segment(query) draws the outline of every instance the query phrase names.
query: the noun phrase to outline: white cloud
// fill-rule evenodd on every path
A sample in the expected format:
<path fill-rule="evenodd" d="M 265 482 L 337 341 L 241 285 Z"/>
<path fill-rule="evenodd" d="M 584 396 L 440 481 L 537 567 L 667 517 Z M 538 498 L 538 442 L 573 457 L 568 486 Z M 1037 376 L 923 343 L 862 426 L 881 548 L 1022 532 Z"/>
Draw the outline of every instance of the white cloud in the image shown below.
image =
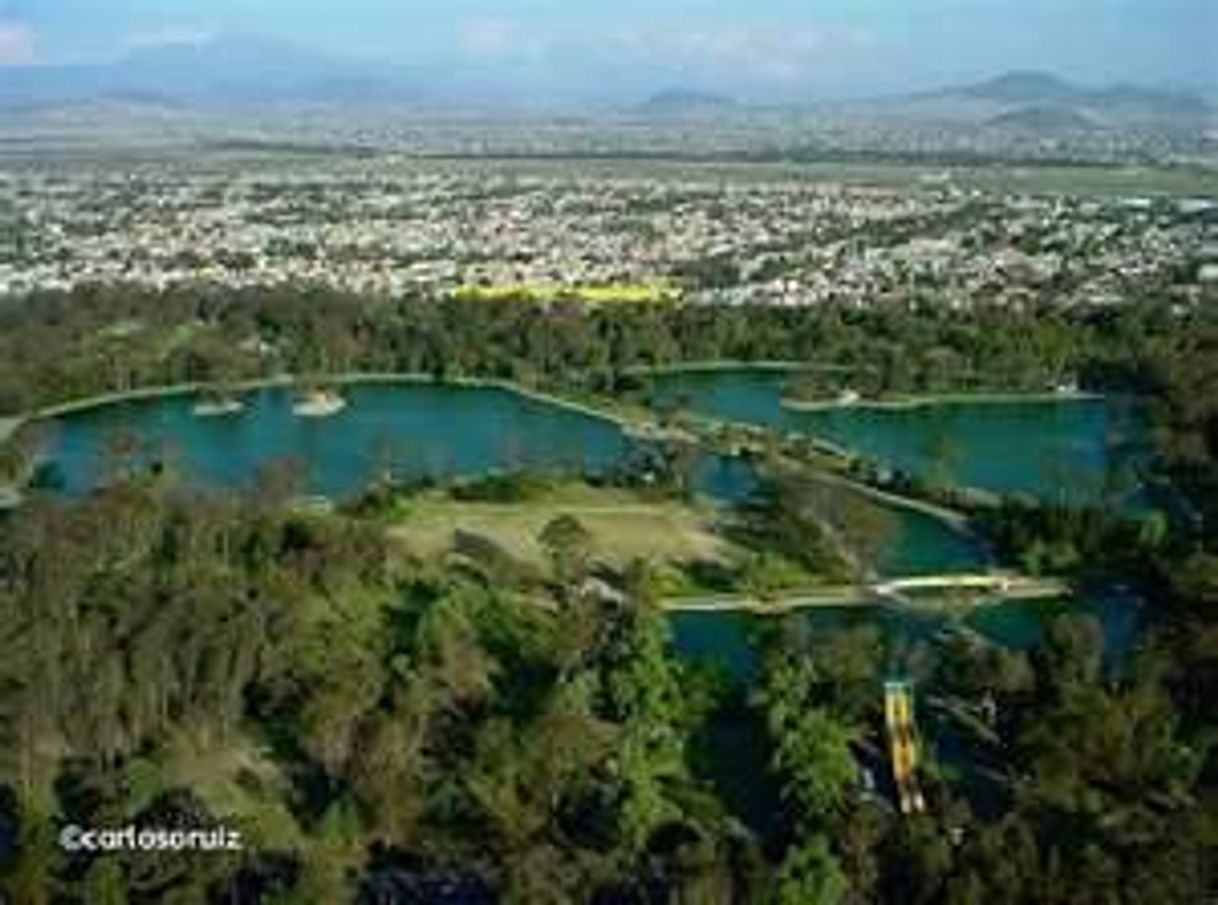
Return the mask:
<path fill-rule="evenodd" d="M 684 65 L 778 81 L 794 81 L 808 75 L 828 62 L 840 59 L 843 54 L 857 51 L 867 44 L 866 34 L 850 30 L 751 24 L 726 24 L 689 29 L 625 29 L 612 36 L 624 55 L 653 60 L 668 60 Z"/>
<path fill-rule="evenodd" d="M 172 26 L 134 32 L 128 36 L 127 43 L 129 47 L 135 49 L 171 45 L 203 45 L 217 37 L 217 31 L 195 27 L 172 27 Z"/>
<path fill-rule="evenodd" d="M 465 56 L 484 62 L 526 58 L 536 59 L 545 55 L 548 48 L 548 38 L 524 23 L 508 18 L 487 16 L 468 19 L 459 24 L 457 37 L 460 50 Z"/>
<path fill-rule="evenodd" d="M 35 55 L 35 42 L 32 30 L 23 23 L 15 21 L 0 21 L 0 65 L 17 65 L 33 62 Z"/>

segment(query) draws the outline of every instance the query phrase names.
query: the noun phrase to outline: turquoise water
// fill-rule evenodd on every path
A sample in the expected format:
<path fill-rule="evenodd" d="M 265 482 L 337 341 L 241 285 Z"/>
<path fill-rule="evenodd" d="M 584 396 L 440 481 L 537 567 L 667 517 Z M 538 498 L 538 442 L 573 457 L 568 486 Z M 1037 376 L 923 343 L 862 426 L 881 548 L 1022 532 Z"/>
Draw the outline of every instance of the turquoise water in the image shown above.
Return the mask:
<path fill-rule="evenodd" d="M 195 418 L 192 399 L 185 396 L 117 403 L 68 416 L 51 423 L 47 452 L 71 493 L 81 493 L 103 480 L 114 462 L 113 448 L 137 449 L 139 459 L 164 461 L 199 483 L 236 489 L 251 486 L 260 467 L 281 458 L 300 462 L 310 492 L 339 497 L 355 492 L 388 469 L 398 478 L 473 475 L 494 469 L 541 468 L 604 471 L 621 461 L 631 445 L 616 424 L 499 389 L 423 384 L 371 384 L 346 388 L 348 408 L 332 418 L 314 421 L 292 415 L 290 390 L 268 389 L 249 394 L 245 412 L 226 418 Z M 881 573 L 902 575 L 972 569 L 985 562 L 985 553 L 973 542 L 926 515 L 883 508 L 891 530 L 876 564 Z M 750 644 L 753 618 L 734 614 L 674 615 L 672 622 L 676 647 L 689 657 L 713 656 L 737 673 L 753 668 L 755 654 Z M 740 419 L 752 411 L 786 418 L 778 404 L 779 379 L 774 374 L 699 375 L 698 385 L 720 414 Z M 812 628 L 829 631 L 853 624 L 879 623 L 898 647 L 936 633 L 944 623 L 941 617 L 885 607 L 813 611 L 804 618 Z M 976 611 L 965 624 L 998 642 L 1024 648 L 1035 643 L 1046 619 L 1070 605 L 999 604 Z M 701 491 L 726 501 L 740 500 L 756 486 L 755 470 L 744 460 L 708 457 L 697 465 L 696 481 Z M 1130 638 L 1136 629 L 1127 611 L 1105 610 L 1105 625 Z M 1094 411 L 1053 424 L 1055 433 L 1072 423 L 1092 435 Z"/>
<path fill-rule="evenodd" d="M 1096 618 L 1104 630 L 1105 648 L 1110 665 L 1122 662 L 1137 640 L 1144 623 L 1145 614 L 1141 603 L 1135 598 L 1118 595 L 1105 595 L 1073 600 L 999 602 L 977 607 L 962 616 L 884 605 L 853 607 L 829 607 L 810 610 L 796 616 L 810 632 L 826 634 L 864 625 L 879 625 L 884 638 L 891 672 L 900 673 L 908 669 L 907 655 L 918 643 L 931 640 L 946 627 L 957 625 L 999 645 L 1013 650 L 1029 650 L 1041 643 L 1047 623 L 1067 613 L 1084 614 Z M 675 648 L 688 659 L 715 663 L 734 677 L 748 677 L 758 666 L 756 644 L 757 634 L 774 624 L 772 619 L 741 613 L 675 613 L 670 620 Z"/>
<path fill-rule="evenodd" d="M 299 418 L 291 412 L 292 392 L 284 389 L 267 389 L 249 395 L 245 412 L 230 417 L 198 418 L 191 413 L 193 401 L 188 395 L 107 405 L 56 421 L 48 454 L 62 474 L 68 492 L 81 492 L 98 483 L 107 473 L 108 450 L 128 439 L 135 441 L 145 457 L 165 460 L 194 480 L 208 485 L 239 489 L 250 485 L 261 465 L 288 458 L 300 464 L 310 493 L 339 497 L 354 493 L 388 469 L 399 479 L 472 475 L 495 469 L 522 467 L 599 471 L 622 459 L 628 444 L 615 424 L 498 389 L 433 385 L 369 385 L 346 387 L 347 409 L 328 419 Z"/>
<path fill-rule="evenodd" d="M 782 408 L 781 399 L 788 377 L 780 371 L 743 370 L 673 373 L 656 378 L 654 401 L 698 411 L 724 420 L 757 424 L 825 439 L 896 469 L 937 483 L 960 484 L 1001 492 L 1018 492 L 1064 502 L 1115 500 L 1134 506 L 1140 502 L 1134 481 L 1122 488 L 1124 473 L 1136 462 L 1138 431 L 1130 406 L 1103 400 L 1061 400 L 1023 403 L 955 404 L 909 409 L 840 409 L 805 413 Z M 1136 599 L 1110 595 L 1038 602 L 995 602 L 958 615 L 886 605 L 816 609 L 790 618 L 811 634 L 830 634 L 858 626 L 878 626 L 884 639 L 886 675 L 911 674 L 913 652 L 948 628 L 963 630 L 1010 649 L 1029 650 L 1039 644 L 1050 621 L 1070 612 L 1094 616 L 1103 628 L 1109 668 L 1119 668 L 1144 627 L 1144 609 Z M 674 647 L 689 662 L 714 664 L 736 680 L 747 680 L 759 669 L 758 635 L 775 629 L 772 621 L 742 613 L 679 613 L 670 618 Z M 881 572 L 913 574 L 959 568 L 984 560 L 984 554 L 937 521 L 901 516 L 893 519 L 895 529 L 878 563 Z M 958 766 L 976 806 L 983 804 L 985 785 L 972 775 L 972 758 L 958 750 L 953 759 L 949 737 L 935 737 L 943 756 Z M 740 794 L 739 813 L 757 827 L 767 826 L 756 814 L 764 803 Z M 730 766 L 725 776 L 716 776 L 716 786 L 729 792 L 734 788 Z M 751 759 L 752 773 L 765 775 L 765 753 Z M 719 734 L 730 738 L 734 727 L 728 724 Z M 744 737 L 734 741 L 748 755 Z M 747 725 L 734 735 L 747 736 Z"/>
<path fill-rule="evenodd" d="M 673 614 L 670 621 L 675 648 L 687 659 L 715 663 L 733 677 L 746 677 L 753 674 L 758 665 L 757 643 L 760 633 L 778 626 L 773 618 L 743 613 L 690 612 Z M 943 616 L 878 604 L 873 606 L 827 607 L 810 609 L 789 618 L 798 620 L 808 632 L 826 634 L 875 624 L 881 631 L 894 666 L 899 671 L 898 659 L 916 642 L 931 639 L 947 623 Z"/>
<path fill-rule="evenodd" d="M 137 449 L 136 460 L 165 462 L 189 479 L 206 485 L 237 489 L 251 487 L 261 466 L 287 459 L 299 464 L 309 492 L 338 498 L 357 492 L 388 469 L 398 479 L 476 475 L 494 469 L 530 468 L 604 472 L 622 460 L 631 445 L 616 424 L 501 389 L 430 384 L 370 384 L 345 388 L 349 405 L 334 417 L 320 420 L 296 417 L 291 410 L 292 392 L 278 387 L 249 394 L 245 411 L 231 417 L 199 418 L 193 415 L 191 397 L 176 396 L 106 405 L 53 421 L 48 452 L 69 493 L 81 493 L 100 483 L 116 465 L 115 448 Z M 972 567 L 984 558 L 974 544 L 932 519 L 912 513 L 889 511 L 890 537 L 877 566 L 894 575 Z M 697 464 L 695 478 L 699 491 L 728 502 L 745 498 L 757 484 L 753 466 L 739 458 L 707 457 Z"/>
<path fill-rule="evenodd" d="M 655 400 L 685 406 L 722 419 L 746 422 L 817 436 L 908 473 L 940 483 L 970 486 L 1000 492 L 1020 492 L 1063 501 L 1098 499 L 1108 490 L 1119 498 L 1134 496 L 1131 469 L 1138 459 L 1141 434 L 1131 405 L 1113 400 L 1087 398 L 1003 403 L 955 403 L 900 409 L 853 407 L 805 413 L 783 408 L 780 397 L 789 376 L 781 372 L 746 369 L 676 373 L 654 377 Z"/>
<path fill-rule="evenodd" d="M 892 528 L 888 541 L 877 558 L 874 569 L 881 574 L 909 576 L 938 574 L 947 571 L 970 571 L 986 566 L 989 562 L 989 556 L 978 541 L 950 528 L 941 521 L 912 511 L 880 508 L 881 512 Z"/>

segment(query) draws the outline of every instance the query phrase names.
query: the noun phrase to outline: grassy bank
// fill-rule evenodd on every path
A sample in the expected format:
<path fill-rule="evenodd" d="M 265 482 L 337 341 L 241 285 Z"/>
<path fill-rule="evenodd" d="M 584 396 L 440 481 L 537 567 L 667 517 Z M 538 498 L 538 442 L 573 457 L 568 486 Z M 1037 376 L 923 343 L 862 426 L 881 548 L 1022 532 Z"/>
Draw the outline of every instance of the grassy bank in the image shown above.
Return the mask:
<path fill-rule="evenodd" d="M 863 586 L 842 585 L 790 590 L 766 600 L 747 594 L 729 594 L 706 597 L 670 597 L 663 600 L 663 609 L 675 613 L 736 613 L 763 616 L 778 617 L 810 609 L 823 608 L 834 609 L 876 607 L 876 601 Z"/>
<path fill-rule="evenodd" d="M 1071 402 L 1104 399 L 1103 394 L 1080 392 L 1067 393 L 1047 392 L 994 392 L 990 393 L 959 393 L 933 394 L 883 399 L 865 399 L 846 401 L 835 399 L 804 400 L 785 396 L 781 401 L 783 407 L 792 411 L 807 412 L 857 410 L 913 410 L 944 405 L 1044 403 Z"/>
<path fill-rule="evenodd" d="M 624 369 L 625 373 L 637 376 L 655 376 L 678 375 L 685 373 L 694 374 L 741 371 L 770 372 L 782 374 L 800 372 L 831 373 L 849 373 L 858 370 L 858 366 L 787 360 L 710 359 L 649 365 L 632 366 Z"/>
<path fill-rule="evenodd" d="M 225 389 L 237 394 L 272 388 L 287 388 L 321 383 L 334 386 L 349 386 L 365 384 L 428 384 L 501 390 L 636 431 L 664 432 L 645 409 L 586 394 L 577 399 L 568 395 L 536 389 L 504 379 L 454 376 L 437 379 L 430 374 L 382 372 L 352 372 L 338 375 L 282 375 L 225 383 Z M 0 442 L 4 441 L 24 423 L 67 416 L 111 405 L 195 394 L 214 387 L 211 383 L 193 382 L 140 388 L 95 395 L 48 406 L 23 414 L 0 419 Z"/>

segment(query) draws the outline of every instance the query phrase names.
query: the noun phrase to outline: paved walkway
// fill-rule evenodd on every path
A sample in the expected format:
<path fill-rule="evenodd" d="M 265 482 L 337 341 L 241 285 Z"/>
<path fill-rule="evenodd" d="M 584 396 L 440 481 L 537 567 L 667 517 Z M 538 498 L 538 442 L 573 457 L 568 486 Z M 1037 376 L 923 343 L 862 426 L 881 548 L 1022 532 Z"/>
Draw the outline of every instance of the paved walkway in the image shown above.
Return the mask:
<path fill-rule="evenodd" d="M 945 574 L 886 580 L 872 585 L 872 590 L 881 596 L 898 597 L 911 592 L 968 590 L 983 592 L 989 591 L 1009 599 L 1046 599 L 1062 596 L 1068 589 L 1064 582 L 1054 579 L 1041 579 L 1010 573 L 978 573 L 974 574 Z"/>
<path fill-rule="evenodd" d="M 720 612 L 751 613 L 757 615 L 779 615 L 819 607 L 869 606 L 874 602 L 864 586 L 838 586 L 790 593 L 774 599 L 766 600 L 745 594 L 713 596 L 694 598 L 668 598 L 663 601 L 663 609 L 672 612 Z"/>

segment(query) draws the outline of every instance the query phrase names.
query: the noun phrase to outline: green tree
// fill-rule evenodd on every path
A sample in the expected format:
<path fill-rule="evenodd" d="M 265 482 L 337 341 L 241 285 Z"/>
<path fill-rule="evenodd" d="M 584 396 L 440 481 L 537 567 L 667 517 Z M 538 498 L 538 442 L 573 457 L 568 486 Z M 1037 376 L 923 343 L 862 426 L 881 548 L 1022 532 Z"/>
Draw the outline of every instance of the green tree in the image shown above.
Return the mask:
<path fill-rule="evenodd" d="M 808 831 L 823 827 L 835 810 L 845 801 L 848 789 L 855 780 L 857 772 L 850 749 L 855 732 L 815 702 L 816 675 L 812 665 L 806 659 L 780 654 L 767 668 L 761 698 L 767 729 L 773 748 L 773 767 L 783 781 L 784 797 L 791 807 L 794 824 Z"/>
<path fill-rule="evenodd" d="M 538 539 L 550 559 L 555 576 L 563 587 L 570 587 L 580 581 L 586 574 L 591 551 L 592 536 L 576 517 L 564 513 L 549 521 L 541 530 Z"/>
<path fill-rule="evenodd" d="M 635 562 L 628 571 L 629 605 L 619 620 L 603 673 L 609 717 L 621 727 L 617 745 L 617 779 L 622 795 L 619 813 L 619 834 L 625 851 L 634 855 L 642 851 L 655 828 L 680 814 L 668 793 L 685 776 L 684 735 L 685 698 L 667 650 L 667 629 L 654 601 L 654 581 L 647 563 Z"/>
<path fill-rule="evenodd" d="M 845 900 L 849 890 L 849 884 L 837 860 L 831 852 L 827 840 L 822 835 L 814 835 L 789 848 L 777 875 L 777 901 L 783 905 L 834 905 Z"/>
<path fill-rule="evenodd" d="M 102 856 L 93 861 L 86 874 L 84 882 L 86 900 L 92 905 L 125 905 L 129 900 L 126 880 L 122 866 L 118 859 L 112 856 Z"/>

